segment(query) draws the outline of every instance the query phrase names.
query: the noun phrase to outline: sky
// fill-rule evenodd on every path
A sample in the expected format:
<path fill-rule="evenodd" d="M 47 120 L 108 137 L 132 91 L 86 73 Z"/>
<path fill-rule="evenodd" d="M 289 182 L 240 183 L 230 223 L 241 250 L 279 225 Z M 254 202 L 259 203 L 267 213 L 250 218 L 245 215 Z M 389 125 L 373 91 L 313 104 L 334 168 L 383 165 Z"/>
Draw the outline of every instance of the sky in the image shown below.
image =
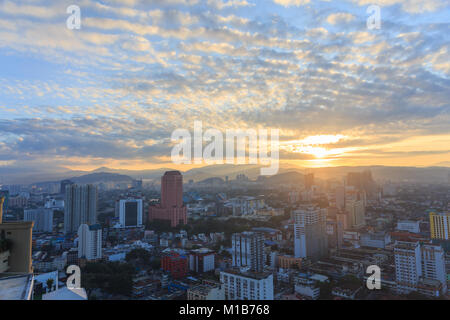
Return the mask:
<path fill-rule="evenodd" d="M 2 0 L 0 4 L 0 170 L 50 170 L 54 169 L 91 170 L 102 166 L 127 169 L 149 169 L 163 167 L 187 169 L 195 165 L 174 165 L 170 157 L 175 142 L 170 140 L 174 130 L 182 128 L 193 131 L 194 121 L 202 121 L 204 129 L 279 129 L 281 163 L 302 167 L 380 165 L 395 166 L 450 166 L 450 0 L 355 0 L 333 1 L 293 0 L 136 0 L 93 1 Z M 81 13 L 81 29 L 71 29 L 66 26 L 69 5 L 78 5 Z M 370 5 L 380 6 L 381 25 L 379 29 L 369 29 L 366 22 L 370 15 L 367 10 Z"/>

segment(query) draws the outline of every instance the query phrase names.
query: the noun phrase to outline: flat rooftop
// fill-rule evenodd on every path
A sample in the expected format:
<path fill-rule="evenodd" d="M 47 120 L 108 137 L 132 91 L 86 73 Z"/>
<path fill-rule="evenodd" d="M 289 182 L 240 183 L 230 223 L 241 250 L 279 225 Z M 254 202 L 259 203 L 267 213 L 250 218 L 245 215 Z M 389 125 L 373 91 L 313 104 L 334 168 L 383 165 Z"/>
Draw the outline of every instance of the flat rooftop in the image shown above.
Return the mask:
<path fill-rule="evenodd" d="M 30 273 L 25 275 L 20 275 L 0 277 L 0 300 L 27 300 L 29 295 L 32 288 L 32 279 L 33 277 Z"/>

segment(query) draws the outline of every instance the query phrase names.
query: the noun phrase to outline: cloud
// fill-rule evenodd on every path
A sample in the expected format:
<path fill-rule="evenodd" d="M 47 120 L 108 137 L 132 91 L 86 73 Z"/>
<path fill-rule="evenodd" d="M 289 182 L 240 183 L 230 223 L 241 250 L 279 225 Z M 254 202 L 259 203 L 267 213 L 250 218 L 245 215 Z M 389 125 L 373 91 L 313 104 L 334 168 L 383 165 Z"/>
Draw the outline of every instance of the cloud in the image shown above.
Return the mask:
<path fill-rule="evenodd" d="M 336 25 L 337 24 L 348 23 L 354 20 L 355 20 L 355 16 L 349 13 L 333 13 L 328 16 L 326 21 L 330 24 Z"/>
<path fill-rule="evenodd" d="M 312 1 L 308 0 L 274 0 L 275 3 L 285 7 L 296 6 L 300 6 L 308 4 Z"/>
<path fill-rule="evenodd" d="M 350 0 L 361 6 L 367 6 L 375 4 L 383 7 L 396 5 L 400 5 L 403 10 L 408 13 L 415 14 L 419 14 L 425 12 L 433 12 L 448 5 L 448 1 L 444 0 L 379 0 L 374 3 L 372 0 Z"/>
<path fill-rule="evenodd" d="M 0 82 L 0 159 L 1 163 L 45 161 L 75 166 L 78 159 L 84 159 L 83 165 L 131 162 L 151 165 L 165 160 L 170 154 L 169 136 L 177 127 L 191 130 L 194 120 L 202 120 L 206 127 L 224 130 L 231 128 L 280 128 L 283 142 L 319 135 L 346 135 L 348 140 L 321 145 L 325 148 L 340 150 L 354 160 L 368 161 L 368 156 L 359 150 L 386 152 L 382 160 L 410 156 L 415 159 L 429 158 L 427 163 L 436 163 L 446 154 L 403 150 L 388 151 L 387 142 L 411 146 L 410 137 L 448 134 L 450 117 L 449 47 L 446 23 L 439 23 L 439 16 L 429 13 L 424 17 L 437 22 L 426 23 L 413 21 L 410 14 L 393 9 L 395 19 L 383 13 L 383 28 L 375 32 L 366 29 L 364 23 L 358 24 L 357 11 L 336 12 L 336 6 L 331 2 L 277 1 L 281 6 L 304 6 L 305 21 L 294 20 L 287 10 L 245 1 L 118 1 L 101 4 L 87 0 L 82 1 L 82 30 L 73 31 L 65 28 L 65 20 L 53 15 L 46 17 L 37 11 L 31 15 L 20 14 L 28 5 L 39 6 L 48 2 L 35 0 L 16 4 L 0 14 L 0 61 L 3 67 Z M 314 161 L 313 154 L 284 152 L 280 155 L 284 161 Z"/>

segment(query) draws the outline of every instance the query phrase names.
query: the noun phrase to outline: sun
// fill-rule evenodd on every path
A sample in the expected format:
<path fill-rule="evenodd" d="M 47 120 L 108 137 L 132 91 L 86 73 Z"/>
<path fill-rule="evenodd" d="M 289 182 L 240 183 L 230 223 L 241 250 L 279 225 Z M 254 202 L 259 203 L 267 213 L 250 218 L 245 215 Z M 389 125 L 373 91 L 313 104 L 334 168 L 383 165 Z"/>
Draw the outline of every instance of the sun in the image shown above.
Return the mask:
<path fill-rule="evenodd" d="M 343 135 L 315 135 L 313 136 L 309 136 L 301 140 L 297 140 L 289 141 L 284 144 L 286 150 L 295 153 L 302 153 L 309 154 L 313 156 L 317 159 L 321 159 L 325 158 L 329 156 L 335 156 L 340 154 L 341 150 L 337 148 L 327 148 L 322 145 L 329 144 L 333 144 L 338 142 L 347 137 Z"/>

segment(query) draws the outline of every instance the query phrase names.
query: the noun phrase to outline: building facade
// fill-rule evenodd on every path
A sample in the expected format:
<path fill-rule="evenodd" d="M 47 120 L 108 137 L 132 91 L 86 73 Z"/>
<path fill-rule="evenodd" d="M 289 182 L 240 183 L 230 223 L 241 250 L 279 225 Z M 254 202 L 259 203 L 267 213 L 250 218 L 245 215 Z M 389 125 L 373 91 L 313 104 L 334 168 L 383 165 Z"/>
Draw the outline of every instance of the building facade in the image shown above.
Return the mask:
<path fill-rule="evenodd" d="M 84 258 L 87 260 L 97 260 L 102 258 L 102 230 L 99 224 L 92 225 L 82 224 L 78 230 L 78 258 Z"/>
<path fill-rule="evenodd" d="M 33 231 L 40 232 L 52 232 L 53 228 L 53 209 L 40 208 L 38 209 L 28 209 L 24 210 L 24 221 L 33 221 L 34 223 Z"/>
<path fill-rule="evenodd" d="M 143 199 L 121 199 L 118 204 L 119 208 L 119 217 L 120 225 L 125 228 L 130 227 L 135 227 L 142 226 L 143 222 Z"/>
<path fill-rule="evenodd" d="M 262 272 L 264 265 L 264 236 L 262 233 L 254 232 L 244 232 L 240 233 L 236 233 L 232 235 L 232 263 L 233 267 L 249 267 L 253 271 Z"/>
<path fill-rule="evenodd" d="M 169 221 L 172 228 L 182 224 L 187 224 L 187 209 L 183 202 L 183 177 L 179 171 L 167 171 L 161 179 L 161 204 L 149 207 L 149 221 L 158 220 Z"/>
<path fill-rule="evenodd" d="M 238 271 L 228 271 L 226 272 L 221 272 L 220 276 L 221 282 L 224 287 L 225 295 L 226 300 L 274 300 L 273 274 L 269 273 L 240 272 Z"/>
<path fill-rule="evenodd" d="M 297 258 L 308 258 L 314 260 L 316 260 L 326 255 L 328 250 L 328 236 L 326 230 L 326 211 L 317 207 L 311 206 L 306 206 L 293 212 L 294 220 L 294 256 Z"/>
<path fill-rule="evenodd" d="M 75 233 L 81 224 L 87 224 L 92 225 L 96 223 L 97 207 L 97 187 L 90 185 L 79 185 L 74 184 L 66 186 L 64 205 L 64 227 L 65 233 Z"/>
<path fill-rule="evenodd" d="M 429 215 L 430 223 L 430 227 L 431 237 L 432 239 L 449 240 L 450 228 L 450 213 L 437 213 L 431 212 Z"/>

